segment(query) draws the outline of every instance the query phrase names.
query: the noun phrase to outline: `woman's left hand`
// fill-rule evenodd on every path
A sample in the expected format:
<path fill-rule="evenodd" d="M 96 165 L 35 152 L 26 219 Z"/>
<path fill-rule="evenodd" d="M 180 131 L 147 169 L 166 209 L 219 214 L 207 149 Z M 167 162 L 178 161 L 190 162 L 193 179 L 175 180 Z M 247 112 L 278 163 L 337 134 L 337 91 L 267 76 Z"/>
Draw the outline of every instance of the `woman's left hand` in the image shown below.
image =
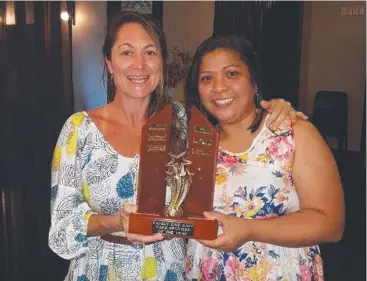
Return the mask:
<path fill-rule="evenodd" d="M 212 240 L 197 240 L 202 244 L 207 247 L 215 249 L 221 251 L 226 252 L 230 252 L 238 248 L 248 241 L 249 241 L 250 229 L 246 225 L 246 219 L 236 217 L 223 214 L 223 213 L 212 211 L 210 212 L 204 212 L 204 216 L 209 219 L 216 220 L 219 224 L 223 231 L 216 239 Z"/>
<path fill-rule="evenodd" d="M 298 117 L 308 121 L 308 117 L 302 112 L 298 112 L 293 108 L 291 104 L 283 99 L 275 99 L 268 101 L 262 100 L 260 104 L 262 108 L 270 114 L 266 124 L 270 129 L 275 130 L 279 127 L 282 122 L 288 118 L 289 118 L 294 125 L 297 121 Z"/>

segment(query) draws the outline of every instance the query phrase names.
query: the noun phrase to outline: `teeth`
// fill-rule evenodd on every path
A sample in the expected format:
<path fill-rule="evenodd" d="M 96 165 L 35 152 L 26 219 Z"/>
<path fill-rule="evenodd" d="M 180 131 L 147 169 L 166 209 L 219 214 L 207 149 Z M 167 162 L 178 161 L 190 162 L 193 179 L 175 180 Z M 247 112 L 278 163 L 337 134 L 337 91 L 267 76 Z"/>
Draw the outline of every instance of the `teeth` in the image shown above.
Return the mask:
<path fill-rule="evenodd" d="M 146 80 L 150 77 L 146 76 L 128 76 L 128 79 L 133 82 L 142 83 L 146 81 L 148 81 Z"/>
<path fill-rule="evenodd" d="M 233 101 L 233 98 L 228 98 L 224 99 L 221 99 L 215 100 L 216 103 L 222 105 L 229 103 Z"/>

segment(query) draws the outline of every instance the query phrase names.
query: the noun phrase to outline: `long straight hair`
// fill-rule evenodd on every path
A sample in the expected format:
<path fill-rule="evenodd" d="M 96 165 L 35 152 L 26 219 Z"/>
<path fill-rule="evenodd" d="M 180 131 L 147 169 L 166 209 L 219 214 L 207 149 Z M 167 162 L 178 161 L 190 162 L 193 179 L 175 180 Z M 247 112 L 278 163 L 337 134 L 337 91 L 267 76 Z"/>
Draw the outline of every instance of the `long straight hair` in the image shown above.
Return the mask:
<path fill-rule="evenodd" d="M 116 91 L 112 76 L 109 72 L 105 59 L 111 60 L 111 50 L 117 39 L 118 33 L 123 26 L 124 25 L 130 23 L 137 23 L 142 26 L 154 41 L 160 53 L 162 64 L 162 72 L 160 82 L 156 89 L 152 92 L 147 114 L 149 119 L 150 118 L 169 104 L 173 104 L 173 123 L 171 129 L 171 140 L 170 151 L 173 153 L 179 153 L 184 149 L 185 145 L 184 133 L 185 123 L 185 116 L 179 112 L 184 110 L 173 99 L 166 89 L 167 73 L 167 61 L 168 55 L 166 42 L 164 34 L 162 30 L 152 17 L 148 15 L 136 12 L 131 12 L 130 11 L 116 14 L 108 26 L 102 50 L 103 58 L 103 69 L 102 78 L 107 92 L 108 102 L 114 101 Z"/>

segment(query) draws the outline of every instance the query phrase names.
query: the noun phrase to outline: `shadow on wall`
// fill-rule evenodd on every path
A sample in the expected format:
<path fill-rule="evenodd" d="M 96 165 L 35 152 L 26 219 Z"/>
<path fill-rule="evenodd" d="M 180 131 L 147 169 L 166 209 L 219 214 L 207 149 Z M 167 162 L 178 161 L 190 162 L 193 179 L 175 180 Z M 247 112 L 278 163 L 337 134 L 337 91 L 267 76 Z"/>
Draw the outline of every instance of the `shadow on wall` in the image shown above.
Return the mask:
<path fill-rule="evenodd" d="M 75 14 L 76 23 L 73 27 L 73 72 L 74 94 L 74 107 L 75 111 L 88 110 L 106 104 L 106 93 L 101 79 L 102 71 L 102 49 L 107 21 L 107 2 L 86 2 L 76 1 Z"/>

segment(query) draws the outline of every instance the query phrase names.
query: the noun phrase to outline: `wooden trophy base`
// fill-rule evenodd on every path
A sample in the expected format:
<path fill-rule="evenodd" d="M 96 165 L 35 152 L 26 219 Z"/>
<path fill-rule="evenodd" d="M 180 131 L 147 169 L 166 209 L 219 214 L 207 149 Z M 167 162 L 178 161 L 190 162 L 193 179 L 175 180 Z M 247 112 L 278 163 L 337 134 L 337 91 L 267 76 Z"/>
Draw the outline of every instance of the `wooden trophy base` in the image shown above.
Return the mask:
<path fill-rule="evenodd" d="M 157 215 L 138 213 L 131 213 L 129 219 L 129 231 L 130 233 L 146 235 L 152 235 L 156 233 L 161 233 L 165 236 L 178 237 L 208 240 L 212 240 L 217 237 L 218 225 L 216 221 L 207 219 L 203 217 L 168 217 Z"/>

